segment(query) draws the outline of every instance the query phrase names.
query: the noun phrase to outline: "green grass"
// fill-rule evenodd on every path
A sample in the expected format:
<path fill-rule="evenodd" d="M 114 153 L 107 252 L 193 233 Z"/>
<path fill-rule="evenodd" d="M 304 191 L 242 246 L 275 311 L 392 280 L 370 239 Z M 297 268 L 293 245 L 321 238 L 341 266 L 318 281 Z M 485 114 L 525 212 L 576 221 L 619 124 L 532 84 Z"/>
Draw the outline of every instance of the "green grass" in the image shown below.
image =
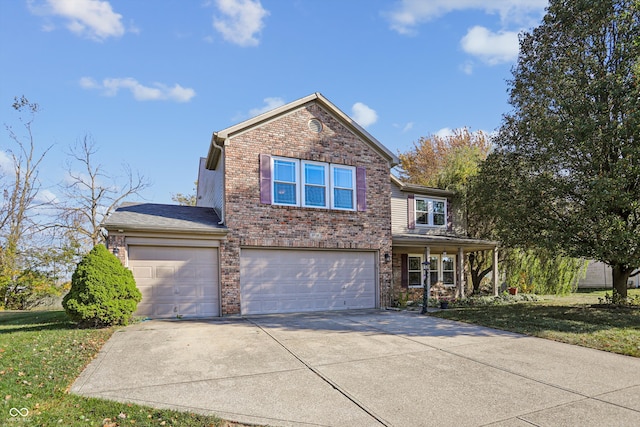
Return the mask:
<path fill-rule="evenodd" d="M 640 357 L 640 308 L 614 308 L 592 307 L 592 304 L 599 304 L 599 299 L 604 297 L 605 291 L 582 291 L 565 297 L 545 296 L 542 301 L 504 305 L 498 305 L 444 310 L 434 314 L 439 317 L 467 322 L 554 340 L 636 357 Z M 629 290 L 629 296 L 640 295 L 640 289 Z"/>
<path fill-rule="evenodd" d="M 198 426 L 239 426 L 214 417 L 153 408 L 98 399 L 91 399 L 69 394 L 68 389 L 83 369 L 97 353 L 115 329 L 78 329 L 67 318 L 63 311 L 33 311 L 29 312 L 0 312 L 0 387 L 2 403 L 0 407 L 0 425 L 57 426 Z"/>

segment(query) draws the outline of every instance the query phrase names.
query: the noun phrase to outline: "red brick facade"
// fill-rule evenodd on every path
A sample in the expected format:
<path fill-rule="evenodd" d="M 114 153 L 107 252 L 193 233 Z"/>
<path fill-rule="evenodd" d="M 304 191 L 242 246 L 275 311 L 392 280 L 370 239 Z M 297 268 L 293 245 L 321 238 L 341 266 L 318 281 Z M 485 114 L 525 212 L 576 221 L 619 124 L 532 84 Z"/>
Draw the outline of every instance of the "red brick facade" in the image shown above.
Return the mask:
<path fill-rule="evenodd" d="M 379 304 L 384 307 L 390 303 L 391 281 L 391 262 L 385 262 L 385 254 L 391 254 L 390 166 L 388 161 L 367 142 L 358 137 L 331 114 L 316 103 L 309 103 L 284 115 L 228 138 L 224 147 L 225 193 L 225 219 L 229 232 L 220 249 L 221 273 L 221 307 L 223 315 L 240 313 L 240 251 L 242 247 L 350 249 L 377 251 L 379 258 Z M 260 203 L 260 191 L 259 158 L 261 154 L 366 168 L 366 208 L 365 212 L 267 205 Z M 309 129 L 309 119 L 317 118 L 323 126 L 319 133 Z"/>

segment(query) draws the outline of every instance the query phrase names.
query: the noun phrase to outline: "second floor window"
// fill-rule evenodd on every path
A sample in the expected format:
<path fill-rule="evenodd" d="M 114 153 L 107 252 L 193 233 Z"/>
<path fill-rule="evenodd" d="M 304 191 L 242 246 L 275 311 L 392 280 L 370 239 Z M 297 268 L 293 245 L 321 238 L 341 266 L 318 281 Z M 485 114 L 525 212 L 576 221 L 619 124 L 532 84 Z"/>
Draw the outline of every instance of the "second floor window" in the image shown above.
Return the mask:
<path fill-rule="evenodd" d="M 298 167 L 297 162 L 279 159 L 274 159 L 273 164 L 273 199 L 275 204 L 294 205 L 298 205 L 297 194 L 297 183 Z"/>
<path fill-rule="evenodd" d="M 327 207 L 327 165 L 325 164 L 312 162 L 302 162 L 304 173 L 303 181 L 304 187 L 304 191 L 303 206 L 316 207 Z"/>
<path fill-rule="evenodd" d="M 331 164 L 327 163 L 276 157 L 272 157 L 271 162 L 272 199 L 274 204 L 342 210 L 356 210 L 356 195 L 357 191 L 356 184 L 356 168 L 351 166 Z"/>
<path fill-rule="evenodd" d="M 446 201 L 442 199 L 423 198 L 417 197 L 415 199 L 415 222 L 417 226 L 427 226 L 442 227 L 446 226 L 446 220 L 447 216 L 446 211 Z"/>
<path fill-rule="evenodd" d="M 332 208 L 337 209 L 353 210 L 355 207 L 354 201 L 355 197 L 355 168 L 344 166 L 336 166 L 332 165 L 332 185 L 333 189 Z"/>

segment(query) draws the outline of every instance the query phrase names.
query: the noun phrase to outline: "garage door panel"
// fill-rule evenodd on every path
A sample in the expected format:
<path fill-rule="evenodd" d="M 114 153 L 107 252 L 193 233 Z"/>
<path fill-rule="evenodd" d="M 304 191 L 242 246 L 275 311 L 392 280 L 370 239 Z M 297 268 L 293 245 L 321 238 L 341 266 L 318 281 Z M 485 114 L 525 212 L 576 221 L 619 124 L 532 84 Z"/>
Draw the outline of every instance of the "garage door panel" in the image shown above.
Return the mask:
<path fill-rule="evenodd" d="M 371 308 L 376 306 L 376 284 L 375 253 L 369 252 L 243 249 L 241 256 L 241 310 L 243 314 L 251 314 L 360 308 Z"/>
<path fill-rule="evenodd" d="M 217 254 L 217 249 L 212 248 L 129 246 L 129 265 L 132 271 L 138 287 L 143 295 L 143 300 L 138 306 L 137 315 L 156 317 L 173 317 L 177 316 L 208 317 L 219 315 L 219 294 Z"/>

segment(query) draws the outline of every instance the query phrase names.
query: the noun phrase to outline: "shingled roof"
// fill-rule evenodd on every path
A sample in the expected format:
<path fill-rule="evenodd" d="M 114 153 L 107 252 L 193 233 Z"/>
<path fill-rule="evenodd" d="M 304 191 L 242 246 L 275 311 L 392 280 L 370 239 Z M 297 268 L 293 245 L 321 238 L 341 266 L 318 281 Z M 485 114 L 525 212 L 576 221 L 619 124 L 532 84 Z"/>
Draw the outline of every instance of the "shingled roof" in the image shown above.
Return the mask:
<path fill-rule="evenodd" d="M 195 232 L 213 234 L 226 233 L 227 228 L 220 224 L 220 219 L 215 210 L 211 208 L 173 205 L 146 203 L 124 203 L 103 222 L 102 226 L 108 230 L 168 231 L 179 232 Z"/>

